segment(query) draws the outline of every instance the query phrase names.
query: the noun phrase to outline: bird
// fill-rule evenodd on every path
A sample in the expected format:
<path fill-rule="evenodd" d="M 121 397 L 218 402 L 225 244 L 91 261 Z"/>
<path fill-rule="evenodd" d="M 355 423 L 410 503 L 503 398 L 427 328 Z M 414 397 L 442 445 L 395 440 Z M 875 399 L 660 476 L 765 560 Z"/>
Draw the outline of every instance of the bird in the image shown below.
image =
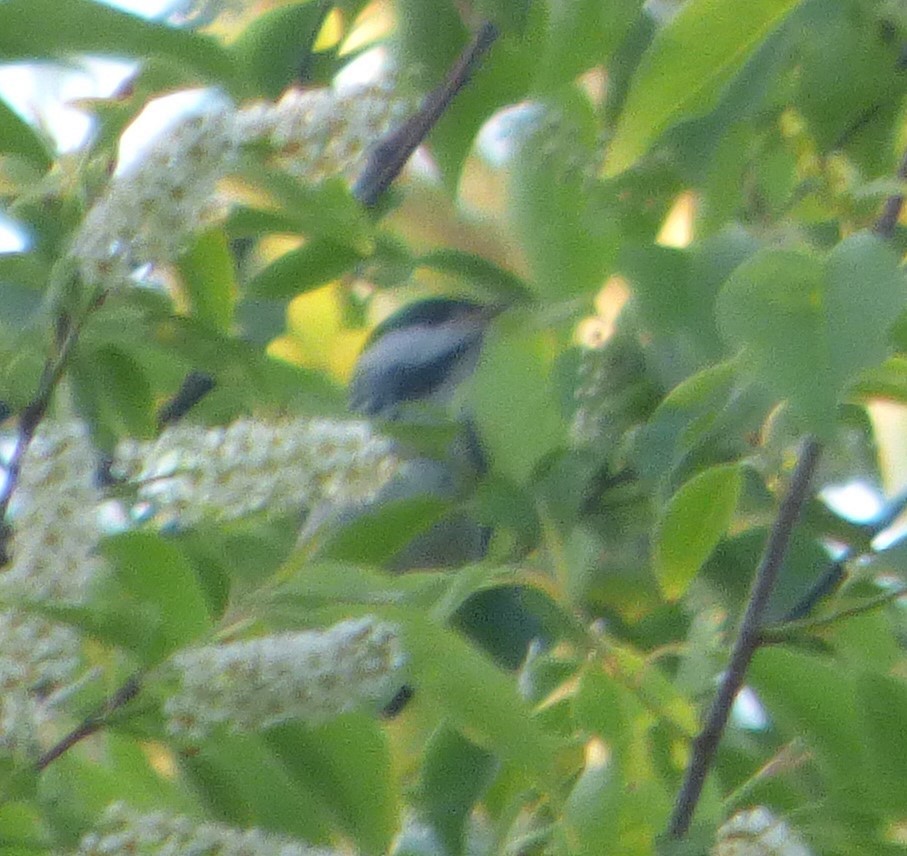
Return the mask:
<path fill-rule="evenodd" d="M 437 297 L 420 300 L 405 306 L 375 328 L 359 358 L 349 385 L 349 405 L 351 410 L 365 415 L 399 419 L 404 405 L 416 402 L 450 407 L 458 387 L 475 369 L 488 323 L 501 309 L 466 298 Z"/>
<path fill-rule="evenodd" d="M 450 420 L 456 429 L 452 440 L 438 457 L 420 454 L 408 458 L 404 469 L 367 507 L 340 510 L 331 523 L 339 530 L 389 503 L 427 497 L 449 501 L 452 510 L 413 538 L 386 562 L 386 570 L 396 573 L 419 569 L 452 569 L 485 557 L 492 534 L 490 528 L 461 508 L 490 465 L 463 397 L 463 387 L 478 366 L 487 329 L 506 307 L 463 297 L 431 297 L 408 303 L 376 327 L 364 345 L 349 382 L 348 399 L 350 411 L 385 423 L 391 429 L 404 425 L 416 429 Z M 539 621 L 526 606 L 523 587 L 512 585 L 480 591 L 465 602 L 452 622 L 481 646 L 504 668 L 518 668 L 531 642 L 544 634 Z"/>

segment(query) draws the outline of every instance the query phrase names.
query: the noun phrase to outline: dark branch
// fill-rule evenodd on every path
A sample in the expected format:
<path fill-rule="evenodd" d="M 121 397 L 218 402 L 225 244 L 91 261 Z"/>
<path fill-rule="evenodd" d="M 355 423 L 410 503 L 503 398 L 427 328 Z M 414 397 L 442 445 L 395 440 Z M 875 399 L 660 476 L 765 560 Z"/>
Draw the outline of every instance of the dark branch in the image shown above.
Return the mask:
<path fill-rule="evenodd" d="M 140 689 L 139 677 L 134 676 L 125 682 L 111 697 L 106 700 L 96 712 L 88 716 L 80 724 L 44 753 L 35 763 L 36 772 L 41 772 L 71 748 L 84 739 L 96 733 L 106 725 L 110 715 L 126 705 L 136 697 Z"/>
<path fill-rule="evenodd" d="M 498 30 L 491 22 L 485 22 L 448 74 L 445 80 L 426 97 L 420 109 L 401 126 L 375 145 L 371 151 L 366 166 L 354 186 L 353 194 L 365 207 L 373 207 L 399 174 L 415 150 L 425 139 L 459 92 L 470 80 L 484 57 L 498 36 Z"/>
<path fill-rule="evenodd" d="M 874 227 L 875 233 L 886 239 L 892 238 L 903 207 L 904 197 L 902 193 L 891 195 L 886 201 L 883 210 Z M 907 151 L 903 156 L 897 172 L 897 178 L 901 181 L 907 181 Z"/>
<path fill-rule="evenodd" d="M 180 388 L 174 396 L 162 405 L 158 413 L 158 428 L 163 428 L 180 420 L 205 396 L 216 387 L 216 383 L 213 377 L 205 372 L 191 370 L 184 380 Z"/>
<path fill-rule="evenodd" d="M 820 446 L 813 437 L 804 441 L 786 496 L 783 500 L 754 579 L 748 602 L 728 665 L 699 735 L 693 740 L 692 753 L 667 831 L 672 838 L 683 838 L 686 834 L 729 717 L 732 705 L 743 684 L 749 664 L 759 644 L 762 616 L 786 553 L 793 530 L 808 494 L 810 482 L 819 458 Z"/>

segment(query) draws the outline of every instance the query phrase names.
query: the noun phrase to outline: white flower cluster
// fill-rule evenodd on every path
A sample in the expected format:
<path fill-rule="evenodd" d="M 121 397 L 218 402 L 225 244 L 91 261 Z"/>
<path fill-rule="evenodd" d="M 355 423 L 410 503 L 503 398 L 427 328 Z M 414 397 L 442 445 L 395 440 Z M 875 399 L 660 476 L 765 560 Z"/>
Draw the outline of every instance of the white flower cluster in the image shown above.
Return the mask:
<path fill-rule="evenodd" d="M 405 658 L 395 626 L 370 617 L 341 622 L 324 631 L 287 632 L 239 642 L 189 649 L 174 656 L 171 663 L 179 675 L 180 689 L 164 704 L 171 733 L 198 740 L 223 723 L 235 731 L 254 731 L 295 719 L 318 725 L 345 712 L 386 703 L 400 686 Z"/>
<path fill-rule="evenodd" d="M 315 183 L 334 176 L 342 176 L 352 181 L 361 169 L 369 147 L 407 117 L 415 105 L 412 101 L 396 94 L 396 81 L 388 77 L 366 85 L 343 89 L 290 89 L 276 104 L 262 103 L 252 105 L 237 112 L 235 122 L 237 140 L 240 144 L 265 142 L 273 154 L 276 164 L 302 181 Z"/>
<path fill-rule="evenodd" d="M 183 120 L 153 145 L 144 160 L 121 175 L 114 176 L 106 192 L 89 211 L 74 240 L 71 252 L 83 280 L 108 290 L 126 284 L 135 271 L 144 266 L 169 264 L 186 248 L 193 235 L 222 215 L 225 206 L 217 191 L 218 183 L 234 169 L 240 149 L 251 144 L 265 145 L 279 166 L 301 180 L 315 183 L 332 176 L 354 177 L 361 167 L 366 149 L 405 116 L 413 103 L 396 95 L 390 79 L 350 89 L 290 90 L 278 103 L 259 103 L 240 109 L 221 107 Z"/>
<path fill-rule="evenodd" d="M 217 217 L 222 207 L 216 193 L 217 183 L 230 171 L 235 153 L 230 110 L 219 109 L 187 119 L 178 124 L 152 147 L 144 160 L 123 174 L 114 176 L 106 192 L 89 211 L 74 240 L 72 252 L 83 281 L 108 289 L 126 284 L 133 273 L 142 266 L 169 263 L 184 249 L 191 237 Z"/>
<path fill-rule="evenodd" d="M 9 544 L 11 561 L 0 577 L 0 597 L 8 601 L 74 603 L 82 602 L 103 564 L 95 552 L 100 536 L 98 506 L 101 495 L 95 481 L 96 455 L 85 426 L 80 423 L 43 422 L 22 458 L 12 511 L 12 531 Z M 7 753 L 33 755 L 38 744 L 37 730 L 48 717 L 56 691 L 73 680 L 80 666 L 80 641 L 76 630 L 16 607 L 0 611 L 0 747 Z"/>
<path fill-rule="evenodd" d="M 811 852 L 802 842 L 791 828 L 763 805 L 738 812 L 719 828 L 716 843 L 711 851 L 711 856 L 811 856 Z"/>
<path fill-rule="evenodd" d="M 78 856 L 182 856 L 190 854 L 209 856 L 334 856 L 337 851 L 307 846 L 288 837 L 256 829 L 243 830 L 219 823 L 197 821 L 188 817 L 171 815 L 161 812 L 143 814 L 131 809 L 122 803 L 115 803 L 108 808 L 97 830 L 84 836 L 77 851 Z"/>
<path fill-rule="evenodd" d="M 245 417 L 228 426 L 211 428 L 180 423 L 167 429 L 153 442 L 126 441 L 119 446 L 111 472 L 136 483 L 139 500 L 149 504 L 160 519 L 190 524 L 204 518 L 226 521 L 263 510 L 280 513 L 318 501 L 359 502 L 371 500 L 399 468 L 390 441 L 375 434 L 367 422 L 297 419 L 269 423 Z"/>
<path fill-rule="evenodd" d="M 101 534 L 98 511 L 102 495 L 96 483 L 97 456 L 85 425 L 79 422 L 59 423 L 45 421 L 40 426 L 23 457 L 12 509 L 13 530 L 10 542 L 11 563 L 0 579 L 0 595 L 5 593 L 25 600 L 76 603 L 84 600 L 89 586 L 102 565 L 95 552 Z"/>

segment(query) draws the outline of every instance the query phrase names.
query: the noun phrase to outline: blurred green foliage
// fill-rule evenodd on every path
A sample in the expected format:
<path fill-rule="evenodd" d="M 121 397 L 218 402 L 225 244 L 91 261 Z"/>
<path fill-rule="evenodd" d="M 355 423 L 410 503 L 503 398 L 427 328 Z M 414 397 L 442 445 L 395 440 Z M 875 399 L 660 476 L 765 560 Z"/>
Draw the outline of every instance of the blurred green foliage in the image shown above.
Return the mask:
<path fill-rule="evenodd" d="M 303 2 L 258 3 L 207 33 L 143 20 L 89 0 L 10 0 L 0 5 L 0 62 L 68 62 L 91 53 L 136 60 L 135 78 L 116 98 L 92 104 L 98 127 L 84 153 L 56 156 L 43 132 L 0 103 L 0 192 L 5 210 L 28 231 L 29 248 L 0 257 L 0 398 L 18 411 L 33 397 L 66 299 L 57 288 L 69 241 L 114 159 L 118 134 L 157 94 L 213 84 L 240 102 L 275 98 L 292 82 L 325 83 L 373 41 L 386 49 L 407 85 L 423 92 L 441 80 L 483 17 L 502 31 L 489 56 L 428 137 L 423 168 L 408 171 L 376 211 L 363 211 L 340 179 L 313 188 L 252 159 L 241 168 L 230 216 L 197 236 L 168 273 L 166 292 L 140 288 L 113 293 L 86 318 L 51 412 L 79 414 L 107 452 L 121 436 L 152 437 L 157 410 L 191 370 L 213 375 L 217 387 L 187 418 L 214 425 L 251 412 L 341 416 L 352 351 L 388 309 L 426 295 L 465 295 L 497 306 L 477 369 L 460 396 L 488 460 L 468 494 L 449 501 L 403 500 L 340 532 L 323 553 L 295 545 L 299 519 L 256 519 L 197 531 L 117 533 L 103 547 L 114 576 L 86 608 L 60 615 L 86 637 L 86 655 L 103 677 L 76 689 L 48 731 L 57 738 L 80 722 L 129 674 L 142 673 L 185 644 L 238 632 L 317 627 L 350 615 L 376 614 L 402 627 L 414 697 L 393 720 L 349 714 L 316 729 L 286 724 L 257 735 L 218 735 L 195 747 L 171 743 L 159 712 L 165 688 L 152 688 L 42 772 L 0 757 L 0 856 L 69 850 L 111 800 L 293 835 L 314 845 L 345 844 L 363 853 L 653 854 L 706 852 L 720 823 L 739 809 L 762 804 L 786 819 L 816 854 L 903 853 L 907 787 L 905 616 L 895 597 L 907 573 L 903 546 L 873 550 L 872 533 L 817 497 L 797 531 L 770 614 L 779 623 L 843 549 L 860 558 L 805 622 L 775 624 L 749 675 L 762 710 L 733 717 L 686 844 L 662 838 L 701 714 L 720 675 L 800 437 L 816 433 L 825 446 L 815 489 L 858 480 L 885 496 L 905 485 L 903 409 L 907 402 L 906 227 L 886 239 L 872 233 L 885 199 L 904 190 L 896 173 L 907 139 L 907 17 L 899 3 L 874 0 L 687 0 L 673 19 L 626 0 Z M 412 537 L 453 513 L 473 516 L 492 532 L 487 558 L 463 568 L 390 574 L 394 554 Z M 456 428 L 431 421 L 400 440 L 421 452 L 445 447 Z M 434 838 L 394 838 L 413 811 L 434 828 Z M 471 623 L 481 597 L 502 609 L 482 634 Z M 517 623 L 529 613 L 541 637 L 527 652 Z"/>

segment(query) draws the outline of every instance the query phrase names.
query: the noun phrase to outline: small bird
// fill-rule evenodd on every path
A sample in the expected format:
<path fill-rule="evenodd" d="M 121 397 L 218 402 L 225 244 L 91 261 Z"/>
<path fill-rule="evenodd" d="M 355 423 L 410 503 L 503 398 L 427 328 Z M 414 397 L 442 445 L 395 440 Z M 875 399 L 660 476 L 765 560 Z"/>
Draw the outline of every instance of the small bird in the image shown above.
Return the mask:
<path fill-rule="evenodd" d="M 422 457 L 408 461 L 405 473 L 385 489 L 378 503 L 430 495 L 455 502 L 465 498 L 489 466 L 469 414 L 458 399 L 460 388 L 477 367 L 488 325 L 503 309 L 462 298 L 431 298 L 407 305 L 376 328 L 359 359 L 350 384 L 350 409 L 396 423 L 423 424 L 432 417 L 427 407 L 443 408 L 460 426 L 456 437 L 441 459 Z M 484 590 L 467 599 L 452 621 L 507 669 L 520 666 L 532 641 L 545 635 L 541 622 L 528 608 L 523 588 L 514 585 Z M 419 568 L 453 568 L 484 558 L 492 531 L 466 513 L 454 510 L 415 538 L 389 562 L 389 569 L 397 572 Z"/>
<path fill-rule="evenodd" d="M 311 510 L 304 526 L 300 542 L 317 545 L 320 540 L 330 556 L 332 536 L 389 503 L 427 497 L 455 503 L 465 496 L 485 467 L 485 460 L 467 416 L 455 413 L 457 390 L 477 365 L 486 326 L 497 310 L 471 300 L 456 298 L 429 298 L 405 306 L 377 327 L 361 353 L 348 389 L 350 410 L 395 425 L 412 426 L 417 434 L 421 427 L 450 423 L 459 424 L 449 447 L 435 457 L 400 449 L 407 464 L 371 503 L 353 507 L 322 507 Z M 406 545 L 388 564 L 388 569 L 399 572 L 416 568 L 450 568 L 480 559 L 487 549 L 488 531 L 456 508 Z"/>
<path fill-rule="evenodd" d="M 483 338 L 488 323 L 499 310 L 465 298 L 444 298 L 423 299 L 403 307 L 375 329 L 359 358 L 349 388 L 350 410 L 398 424 L 418 426 L 451 419 L 460 426 L 448 449 L 439 457 L 409 457 L 404 471 L 379 495 L 378 504 L 427 496 L 454 502 L 464 497 L 487 465 L 468 416 L 456 405 L 459 386 L 472 374 L 479 360 Z M 462 512 L 454 510 L 415 538 L 390 561 L 390 569 L 398 572 L 412 569 L 453 567 L 480 559 L 486 553 L 489 531 Z"/>
<path fill-rule="evenodd" d="M 406 306 L 376 328 L 359 359 L 349 389 L 350 408 L 355 412 L 392 419 L 401 418 L 401 408 L 408 402 L 423 402 L 447 407 L 451 405 L 457 388 L 474 371 L 481 351 L 482 341 L 488 322 L 501 310 L 462 298 L 429 298 Z"/>

